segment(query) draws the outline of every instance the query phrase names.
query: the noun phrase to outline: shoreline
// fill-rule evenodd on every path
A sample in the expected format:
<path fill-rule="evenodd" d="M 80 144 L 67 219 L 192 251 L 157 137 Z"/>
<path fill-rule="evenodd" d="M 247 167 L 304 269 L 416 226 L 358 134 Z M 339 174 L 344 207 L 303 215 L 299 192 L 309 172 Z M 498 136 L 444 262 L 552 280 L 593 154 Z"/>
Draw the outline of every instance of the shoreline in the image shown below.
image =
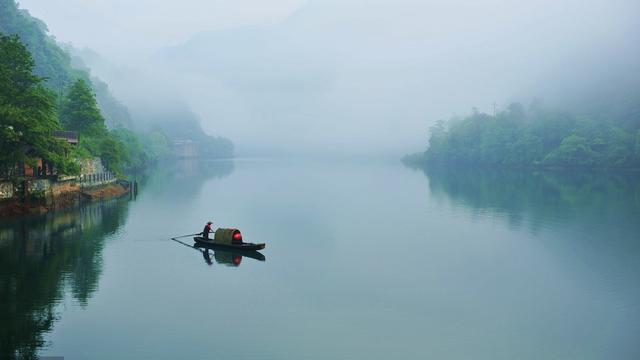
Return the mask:
<path fill-rule="evenodd" d="M 116 182 L 83 189 L 76 187 L 70 191 L 62 192 L 43 199 L 33 200 L 9 199 L 0 202 L 0 218 L 7 218 L 31 215 L 42 215 L 60 209 L 64 209 L 78 206 L 84 203 L 120 197 L 130 192 L 130 188 Z"/>
<path fill-rule="evenodd" d="M 460 168 L 471 169 L 494 170 L 532 171 L 568 172 L 582 171 L 597 172 L 624 172 L 635 173 L 640 172 L 640 167 L 604 166 L 570 166 L 548 165 L 535 164 L 525 165 L 513 165 L 485 164 L 466 162 L 446 161 L 430 160 L 426 161 L 422 160 L 416 161 L 407 155 L 399 160 L 404 165 L 410 168 L 418 169 L 437 168 Z"/>

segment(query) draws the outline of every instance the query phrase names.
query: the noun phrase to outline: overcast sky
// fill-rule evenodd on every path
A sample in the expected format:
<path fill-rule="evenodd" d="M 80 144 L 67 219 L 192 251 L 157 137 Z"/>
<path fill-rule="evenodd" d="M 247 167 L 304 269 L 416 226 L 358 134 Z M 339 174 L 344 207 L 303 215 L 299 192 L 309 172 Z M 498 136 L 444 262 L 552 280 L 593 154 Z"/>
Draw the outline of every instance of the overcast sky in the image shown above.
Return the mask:
<path fill-rule="evenodd" d="M 504 107 L 510 100 L 527 101 L 535 97 L 554 103 L 564 96 L 591 88 L 603 88 L 639 72 L 640 1 L 636 0 L 392 0 L 183 0 L 179 1 L 123 0 L 23 0 L 20 5 L 47 23 L 51 32 L 61 41 L 90 48 L 118 64 L 139 68 L 141 72 L 162 75 L 163 87 L 175 90 L 201 118 L 206 131 L 227 136 L 241 146 L 277 147 L 286 152 L 298 152 L 302 146 L 324 151 L 392 152 L 398 154 L 425 148 L 429 125 L 454 113 L 466 113 L 473 107 L 489 112 L 494 102 Z M 105 79 L 126 104 L 134 95 L 127 78 L 112 76 L 96 67 L 94 73 Z"/>
<path fill-rule="evenodd" d="M 21 7 L 29 10 L 31 14 L 45 21 L 51 33 L 64 42 L 70 42 L 79 47 L 89 47 L 101 53 L 114 56 L 128 52 L 141 50 L 148 51 L 176 44 L 186 40 L 195 33 L 237 26 L 266 24 L 282 20 L 298 8 L 305 0 L 188 0 L 170 1 L 148 0 L 19 0 Z"/>

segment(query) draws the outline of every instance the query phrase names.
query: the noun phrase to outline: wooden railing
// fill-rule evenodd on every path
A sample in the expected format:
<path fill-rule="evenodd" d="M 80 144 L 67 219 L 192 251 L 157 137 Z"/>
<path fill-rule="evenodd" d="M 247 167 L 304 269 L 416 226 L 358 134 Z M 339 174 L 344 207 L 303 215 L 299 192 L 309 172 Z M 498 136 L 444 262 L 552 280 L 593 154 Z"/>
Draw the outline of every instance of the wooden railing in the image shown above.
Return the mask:
<path fill-rule="evenodd" d="M 109 183 L 113 183 L 117 181 L 116 177 L 113 173 L 109 172 L 104 172 L 102 173 L 98 173 L 82 175 L 78 176 L 78 180 L 82 186 L 95 186 Z"/>

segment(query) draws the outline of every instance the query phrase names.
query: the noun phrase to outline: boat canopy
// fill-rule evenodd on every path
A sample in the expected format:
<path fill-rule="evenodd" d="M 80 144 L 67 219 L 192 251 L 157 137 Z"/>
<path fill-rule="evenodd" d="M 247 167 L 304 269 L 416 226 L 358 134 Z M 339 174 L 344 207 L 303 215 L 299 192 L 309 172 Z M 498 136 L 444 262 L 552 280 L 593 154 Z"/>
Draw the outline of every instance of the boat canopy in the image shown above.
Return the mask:
<path fill-rule="evenodd" d="M 220 228 L 215 231 L 214 239 L 214 243 L 229 245 L 234 244 L 242 243 L 242 236 L 241 232 L 237 229 L 233 228 Z"/>

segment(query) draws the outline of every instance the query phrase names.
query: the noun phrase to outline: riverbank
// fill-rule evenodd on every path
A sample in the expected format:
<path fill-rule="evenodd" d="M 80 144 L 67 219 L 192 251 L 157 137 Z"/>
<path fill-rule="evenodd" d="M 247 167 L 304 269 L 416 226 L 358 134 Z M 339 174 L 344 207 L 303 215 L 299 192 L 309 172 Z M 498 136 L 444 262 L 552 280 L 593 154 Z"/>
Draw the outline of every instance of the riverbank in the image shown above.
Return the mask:
<path fill-rule="evenodd" d="M 83 188 L 76 184 L 69 184 L 65 187 L 65 191 L 52 192 L 46 196 L 39 198 L 22 199 L 18 198 L 12 198 L 0 202 L 0 217 L 15 217 L 20 216 L 44 214 L 57 209 L 69 208 L 80 205 L 81 203 L 120 197 L 130 192 L 129 187 L 119 183 L 115 182 L 88 188 Z"/>
<path fill-rule="evenodd" d="M 91 201 L 107 199 L 122 196 L 129 193 L 130 189 L 126 187 L 119 183 L 111 185 L 88 190 L 82 191 L 82 195 L 84 199 Z"/>
<path fill-rule="evenodd" d="M 476 162 L 437 160 L 430 160 L 425 157 L 424 153 L 416 153 L 406 155 L 400 159 L 401 163 L 410 168 L 415 169 L 425 169 L 432 168 L 439 169 L 443 168 L 485 170 L 508 171 L 540 171 L 563 172 L 583 171 L 588 172 L 621 172 L 636 173 L 640 172 L 640 166 L 617 166 L 613 165 L 609 166 L 597 165 L 590 166 L 582 165 L 551 165 L 539 163 L 533 164 L 492 164 Z"/>

